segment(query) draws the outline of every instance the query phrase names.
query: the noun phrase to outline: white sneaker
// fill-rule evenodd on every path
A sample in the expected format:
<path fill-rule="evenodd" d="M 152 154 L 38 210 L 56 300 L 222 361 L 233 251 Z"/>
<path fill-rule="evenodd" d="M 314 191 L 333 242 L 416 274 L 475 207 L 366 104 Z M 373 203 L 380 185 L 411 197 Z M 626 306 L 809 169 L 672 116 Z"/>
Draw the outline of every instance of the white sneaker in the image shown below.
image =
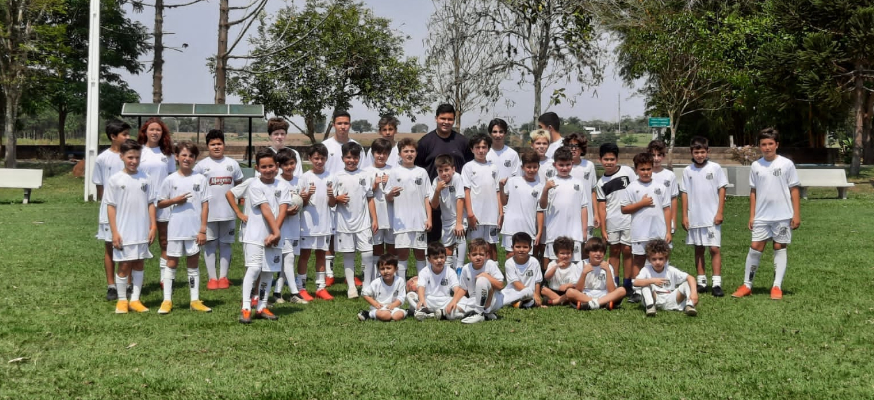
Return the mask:
<path fill-rule="evenodd" d="M 424 307 L 423 308 L 415 311 L 414 314 L 415 319 L 419 321 L 423 321 L 425 319 L 430 318 L 434 318 L 436 314 L 429 309 L 430 308 Z"/>
<path fill-rule="evenodd" d="M 482 315 L 484 314 L 475 313 L 471 315 L 462 319 L 461 322 L 464 324 L 473 324 L 483 322 L 486 318 Z"/>
<path fill-rule="evenodd" d="M 491 312 L 484 314 L 484 316 L 485 320 L 489 321 L 493 321 L 498 319 L 498 317 L 495 313 Z"/>
<path fill-rule="evenodd" d="M 351 286 L 347 291 L 347 295 L 349 299 L 354 299 L 359 297 L 359 294 L 357 289 L 355 286 Z"/>
<path fill-rule="evenodd" d="M 299 295 L 293 295 L 290 297 L 290 301 L 291 303 L 300 304 L 308 304 L 309 302 L 305 300 L 298 294 Z"/>
<path fill-rule="evenodd" d="M 438 308 L 435 312 L 434 317 L 435 319 L 440 320 L 444 319 L 445 317 L 445 310 L 442 308 Z"/>

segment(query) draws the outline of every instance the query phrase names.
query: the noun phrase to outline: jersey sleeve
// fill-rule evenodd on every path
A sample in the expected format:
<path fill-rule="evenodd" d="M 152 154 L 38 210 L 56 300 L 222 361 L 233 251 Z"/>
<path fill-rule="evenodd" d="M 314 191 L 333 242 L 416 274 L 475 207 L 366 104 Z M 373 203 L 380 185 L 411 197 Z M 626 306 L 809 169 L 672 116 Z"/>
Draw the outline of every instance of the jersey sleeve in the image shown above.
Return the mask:
<path fill-rule="evenodd" d="M 104 162 L 102 157 L 97 157 L 95 163 L 94 170 L 92 176 L 92 183 L 96 185 L 101 185 L 101 186 L 105 185 L 104 180 L 108 178 L 103 176 L 104 168 L 103 166 Z"/>
<path fill-rule="evenodd" d="M 251 183 L 255 178 L 249 178 L 240 184 L 232 188 L 230 192 L 231 192 L 233 196 L 237 199 L 244 198 L 246 197 L 246 193 Z"/>
<path fill-rule="evenodd" d="M 247 192 L 247 200 L 253 209 L 262 204 L 268 201 L 262 185 L 250 185 L 249 189 Z"/>
<path fill-rule="evenodd" d="M 690 182 L 689 180 L 691 179 L 688 172 L 689 170 L 688 169 L 684 169 L 680 180 L 679 181 L 679 191 L 687 194 Z M 720 167 L 720 171 L 717 176 L 721 176 L 721 169 Z M 720 182 L 721 185 L 721 181 L 717 181 Z"/>
<path fill-rule="evenodd" d="M 518 274 L 518 270 L 515 265 L 511 258 L 505 262 L 504 268 L 506 275 L 506 280 L 508 285 L 520 280 Z"/>
<path fill-rule="evenodd" d="M 290 183 L 286 182 L 282 182 L 280 186 L 281 193 L 280 196 L 279 204 L 283 204 L 290 205 L 291 203 L 291 199 L 292 187 Z"/>
<path fill-rule="evenodd" d="M 166 200 L 170 199 L 171 195 L 170 190 L 171 192 L 171 187 L 173 179 L 165 179 L 160 186 L 158 193 L 158 200 Z"/>
<path fill-rule="evenodd" d="M 679 188 L 678 181 L 676 175 L 671 171 L 672 178 L 671 183 L 670 194 L 670 198 L 674 198 L 678 197 L 679 193 Z"/>
<path fill-rule="evenodd" d="M 196 165 L 192 168 L 192 172 L 196 174 L 204 174 L 203 167 L 203 163 L 204 163 L 206 159 L 204 159 L 194 164 Z"/>
<path fill-rule="evenodd" d="M 758 160 L 751 165 L 749 179 L 749 187 L 752 189 L 756 189 L 756 183 L 757 183 L 755 178 L 757 174 L 757 170 L 759 166 Z"/>
<path fill-rule="evenodd" d="M 797 170 L 793 162 L 787 160 L 788 165 L 786 177 L 788 187 L 793 187 L 800 186 L 800 181 L 798 177 Z"/>
<path fill-rule="evenodd" d="M 632 192 L 626 187 L 626 189 L 622 191 L 620 203 L 621 206 L 626 206 L 631 204 L 634 203 L 634 200 Z"/>
<path fill-rule="evenodd" d="M 374 182 L 374 175 L 370 173 L 366 173 L 361 175 L 365 176 L 364 177 L 365 181 L 365 185 L 366 185 L 364 189 L 366 198 L 373 198 L 375 195 L 373 190 Z"/>
<path fill-rule="evenodd" d="M 362 296 L 372 297 L 373 299 L 375 290 L 373 289 L 374 285 L 378 285 L 381 284 L 381 278 L 377 278 L 372 281 L 368 285 L 364 286 L 362 292 Z"/>
<path fill-rule="evenodd" d="M 498 266 L 497 262 L 496 262 L 492 260 L 487 260 L 489 272 L 490 275 L 497 280 L 503 282 L 504 280 L 504 276 L 502 272 L 500 270 Z"/>
<path fill-rule="evenodd" d="M 722 168 L 716 168 L 715 175 L 716 173 L 717 181 L 717 188 L 720 188 L 727 187 L 729 184 L 728 180 Z"/>
<path fill-rule="evenodd" d="M 211 201 L 211 197 L 210 193 L 208 189 L 208 182 L 205 176 L 202 175 L 198 175 L 200 184 L 198 193 L 198 197 L 201 201 L 201 203 L 205 203 Z"/>
<path fill-rule="evenodd" d="M 604 193 L 602 185 L 598 184 L 594 186 L 596 190 L 596 200 L 600 202 L 606 202 L 606 197 Z"/>
<path fill-rule="evenodd" d="M 671 200 L 676 196 L 671 194 L 666 190 L 662 196 L 662 208 L 670 208 L 671 206 Z"/>
<path fill-rule="evenodd" d="M 147 199 L 148 203 L 155 203 L 157 202 L 158 192 L 159 189 L 153 180 L 147 180 L 147 194 Z"/>
<path fill-rule="evenodd" d="M 469 188 L 473 186 L 471 170 L 471 167 L 470 167 L 466 165 L 462 169 L 461 177 L 462 179 L 462 183 L 464 188 Z"/>
<path fill-rule="evenodd" d="M 541 283 L 543 280 L 543 273 L 541 270 L 539 261 L 531 259 L 533 260 L 532 264 L 528 267 L 534 269 L 535 277 L 535 283 Z"/>
<path fill-rule="evenodd" d="M 651 277 L 647 268 L 642 268 L 638 274 L 634 279 L 647 279 Z"/>
<path fill-rule="evenodd" d="M 108 205 L 117 206 L 118 199 L 120 198 L 119 188 L 111 178 L 107 182 L 106 189 L 104 193 L 103 201 Z"/>
<path fill-rule="evenodd" d="M 239 163 L 234 160 L 232 160 L 233 167 L 233 179 L 234 183 L 239 182 L 237 181 L 242 181 L 244 177 L 242 170 L 240 167 Z M 300 161 L 297 163 L 300 164 Z"/>
<path fill-rule="evenodd" d="M 450 270 L 446 275 L 450 289 L 454 290 L 455 289 L 459 287 L 459 281 L 458 276 L 454 271 Z"/>
<path fill-rule="evenodd" d="M 680 270 L 672 266 L 669 266 L 669 274 L 671 278 L 671 282 L 674 287 L 681 285 L 688 277 L 688 273 Z"/>
<path fill-rule="evenodd" d="M 424 187 L 424 197 L 427 201 L 428 200 L 432 194 L 432 190 L 431 181 L 427 173 L 424 169 L 421 169 L 420 172 L 421 177 Z"/>
<path fill-rule="evenodd" d="M 397 294 L 393 300 L 394 301 L 400 301 L 400 305 L 404 303 L 406 298 L 406 285 L 403 279 L 396 278 L 396 287 L 398 288 L 396 291 Z"/>
<path fill-rule="evenodd" d="M 470 264 L 467 264 L 463 267 L 461 275 L 458 280 L 459 282 L 459 287 L 464 290 L 469 294 L 475 288 L 469 288 L 466 277 L 470 275 Z"/>
<path fill-rule="evenodd" d="M 454 179 L 453 185 L 455 186 L 455 195 L 456 199 L 463 199 L 466 197 L 462 180 L 459 175 L 459 179 Z"/>

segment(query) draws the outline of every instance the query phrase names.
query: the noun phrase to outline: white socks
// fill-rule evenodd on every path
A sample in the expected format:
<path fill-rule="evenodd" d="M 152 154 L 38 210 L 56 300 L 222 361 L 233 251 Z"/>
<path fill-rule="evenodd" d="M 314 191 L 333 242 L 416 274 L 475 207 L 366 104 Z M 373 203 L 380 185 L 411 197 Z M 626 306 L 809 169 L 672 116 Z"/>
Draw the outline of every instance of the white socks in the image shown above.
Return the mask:
<path fill-rule="evenodd" d="M 160 258 L 159 264 L 160 270 L 160 276 L 164 276 L 163 275 L 164 270 L 167 268 L 167 260 L 164 258 Z"/>
<path fill-rule="evenodd" d="M 121 277 L 116 274 L 115 279 L 115 286 L 118 293 L 118 300 L 127 300 L 127 293 L 128 281 L 129 277 Z"/>
<path fill-rule="evenodd" d="M 456 252 L 455 265 L 451 265 L 447 264 L 449 267 L 457 269 L 464 267 L 467 251 L 467 244 L 466 239 L 462 238 L 457 240 L 456 245 Z"/>
<path fill-rule="evenodd" d="M 144 276 L 144 271 L 140 270 L 141 271 L 133 270 L 131 274 L 133 288 L 131 296 L 131 301 L 138 301 L 140 297 Z"/>
<path fill-rule="evenodd" d="M 599 299 L 593 299 L 588 302 L 588 304 L 591 310 L 596 310 L 600 308 L 600 304 L 598 300 Z"/>
<path fill-rule="evenodd" d="M 172 301 L 172 286 L 176 276 L 176 268 L 165 268 L 162 275 L 163 291 L 163 301 Z"/>
<path fill-rule="evenodd" d="M 721 275 L 713 275 L 712 277 L 713 287 L 721 287 L 722 285 Z"/>
<path fill-rule="evenodd" d="M 232 251 L 231 247 L 231 243 L 224 243 L 219 241 L 220 265 L 219 278 L 226 278 L 228 275 L 229 267 L 231 260 L 231 255 Z"/>
<path fill-rule="evenodd" d="M 446 268 L 454 269 L 455 267 L 455 257 L 452 255 L 448 255 L 446 258 L 445 263 L 446 264 L 444 264 Z"/>
<path fill-rule="evenodd" d="M 325 289 L 326 285 L 326 272 L 317 272 L 316 275 L 316 280 L 317 290 L 320 290 Z"/>
<path fill-rule="evenodd" d="M 697 275 L 696 279 L 698 286 L 707 286 L 707 279 L 706 275 Z M 715 283 L 714 286 L 716 286 Z"/>
<path fill-rule="evenodd" d="M 258 292 L 258 300 L 259 298 L 257 309 L 258 312 L 262 311 L 267 306 L 267 302 L 271 287 L 273 279 L 273 273 L 268 271 L 261 271 L 260 274 L 260 284 Z"/>
<path fill-rule="evenodd" d="M 216 253 L 218 241 L 216 240 L 212 240 L 205 243 L 202 250 L 204 257 L 204 263 L 205 263 L 209 279 L 212 280 L 218 280 L 216 269 Z"/>
<path fill-rule="evenodd" d="M 426 265 L 426 261 L 424 260 L 417 260 L 415 266 L 416 266 L 417 274 L 423 269 L 424 269 Z"/>
<path fill-rule="evenodd" d="M 408 265 L 408 261 L 405 257 L 402 261 L 399 256 L 398 265 L 398 271 L 397 276 L 405 282 L 406 280 L 406 272 Z"/>
<path fill-rule="evenodd" d="M 744 283 L 748 288 L 752 289 L 754 277 L 756 272 L 758 268 L 762 253 L 751 248 L 750 248 L 746 259 L 745 268 L 744 279 Z"/>
<path fill-rule="evenodd" d="M 295 265 L 296 265 L 294 253 L 283 254 L 283 268 L 279 278 L 276 283 L 275 290 L 276 293 L 280 293 L 284 284 L 287 283 L 292 295 L 296 295 L 299 293 L 298 286 L 298 282 L 292 283 L 292 279 L 296 277 L 295 270 Z"/>
<path fill-rule="evenodd" d="M 787 267 L 787 248 L 782 249 L 774 251 L 774 255 L 775 277 L 773 285 L 774 286 L 782 289 L 782 283 Z"/>
<path fill-rule="evenodd" d="M 305 285 L 306 283 L 307 275 L 305 274 L 297 274 L 295 278 L 295 282 L 297 287 L 297 290 L 301 291 L 306 289 Z"/>
<path fill-rule="evenodd" d="M 325 258 L 326 274 L 327 277 L 334 277 L 333 269 L 333 265 L 334 257 L 335 256 L 326 254 Z"/>
<path fill-rule="evenodd" d="M 200 281 L 199 268 L 187 268 L 189 291 L 190 289 L 190 301 L 194 301 L 199 300 L 199 287 Z"/>
<path fill-rule="evenodd" d="M 258 278 L 261 272 L 260 267 L 248 267 L 244 276 L 242 286 L 242 310 L 251 310 L 251 296 L 252 290 L 254 283 Z"/>
<path fill-rule="evenodd" d="M 361 266 L 364 276 L 364 280 L 362 288 L 366 287 L 369 282 L 367 279 L 368 270 L 370 270 L 371 281 L 373 276 L 372 271 L 376 269 L 374 267 L 373 269 L 374 261 L 373 251 L 366 251 L 361 253 L 360 252 L 361 260 Z"/>
<path fill-rule="evenodd" d="M 349 253 L 343 253 L 343 263 L 345 278 L 348 288 L 355 288 L 354 280 L 354 276 L 355 266 L 354 262 L 355 258 L 355 252 L 351 252 Z"/>

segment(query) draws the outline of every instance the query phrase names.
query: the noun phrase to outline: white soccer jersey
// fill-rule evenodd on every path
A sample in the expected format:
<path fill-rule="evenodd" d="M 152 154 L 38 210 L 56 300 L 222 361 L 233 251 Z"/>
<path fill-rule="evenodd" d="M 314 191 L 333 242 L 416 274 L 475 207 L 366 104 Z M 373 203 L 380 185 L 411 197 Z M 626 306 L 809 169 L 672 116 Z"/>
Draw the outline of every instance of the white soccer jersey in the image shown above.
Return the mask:
<path fill-rule="evenodd" d="M 549 145 L 545 154 L 547 158 L 551 159 L 554 155 L 555 151 L 563 146 L 563 139 L 559 139 L 558 141 L 553 142 Z"/>
<path fill-rule="evenodd" d="M 121 159 L 120 153 L 113 152 L 109 149 L 106 149 L 96 158 L 94 170 L 92 176 L 92 182 L 96 185 L 104 186 L 104 197 L 101 201 L 99 212 L 99 223 L 104 224 L 108 224 L 107 207 L 105 197 L 105 192 L 108 181 L 112 175 L 124 169 L 124 163 Z"/>
<path fill-rule="evenodd" d="M 755 221 L 773 222 L 791 219 L 794 214 L 793 206 L 790 192 L 790 188 L 799 186 L 800 183 L 794 163 L 785 157 L 778 155 L 775 160 L 769 162 L 762 157 L 751 165 L 749 185 L 751 189 L 756 189 Z"/>
<path fill-rule="evenodd" d="M 557 172 L 554 166 L 554 160 L 549 157 L 539 162 L 538 177 L 541 182 L 546 182 L 547 180 L 557 176 Z"/>
<path fill-rule="evenodd" d="M 440 199 L 441 221 L 444 224 L 455 223 L 457 218 L 457 199 L 465 199 L 465 194 L 462 177 L 456 172 L 451 179 L 449 184 L 442 189 L 439 195 Z M 439 176 L 432 181 L 432 188 L 436 189 Z M 463 207 L 462 212 L 463 217 L 466 216 L 466 209 Z"/>
<path fill-rule="evenodd" d="M 322 142 L 326 147 L 328 151 L 328 156 L 324 168 L 332 175 L 336 175 L 345 169 L 345 164 L 343 160 L 342 148 L 343 144 L 339 143 L 334 137 L 332 137 Z M 366 154 L 359 158 L 358 168 L 361 169 L 362 161 L 365 158 Z M 350 138 L 349 142 L 354 143 L 358 143 L 358 142 Z"/>
<path fill-rule="evenodd" d="M 728 186 L 728 181 L 719 164 L 708 160 L 703 167 L 697 167 L 694 163 L 683 169 L 681 191 L 687 194 L 689 228 L 709 227 L 714 225 L 714 219 L 718 210 L 719 202 L 719 189 Z"/>
<path fill-rule="evenodd" d="M 544 221 L 546 237 L 543 243 L 551 243 L 561 236 L 566 236 L 577 242 L 585 241 L 584 232 L 586 228 L 582 226 L 581 216 L 584 208 L 588 207 L 586 201 L 587 197 L 584 188 L 584 183 L 572 177 L 556 177 L 552 179 L 557 185 L 548 192 L 548 204 L 544 214 Z"/>
<path fill-rule="evenodd" d="M 471 161 L 464 165 L 461 175 L 465 189 L 470 189 L 469 200 L 472 204 L 472 209 L 479 225 L 488 225 L 497 226 L 499 215 L 499 202 L 497 197 L 498 193 L 497 167 L 492 164 L 475 161 Z"/>
<path fill-rule="evenodd" d="M 593 265 L 593 270 L 586 275 L 584 283 L 584 292 L 595 298 L 601 297 L 607 294 L 607 284 L 608 274 L 606 270 L 599 265 Z M 612 265 L 607 264 L 612 274 L 615 278 L 615 270 Z M 582 265 L 589 264 L 589 260 L 587 259 L 581 262 Z"/>
<path fill-rule="evenodd" d="M 490 147 L 485 160 L 497 167 L 497 180 L 499 181 L 511 177 L 519 175 L 521 164 L 520 158 L 517 152 L 509 146 L 504 145 L 503 149 L 497 151 Z"/>
<path fill-rule="evenodd" d="M 252 182 L 259 179 L 259 178 L 252 177 L 247 179 L 240 184 L 233 187 L 230 191 L 236 200 L 247 199 L 247 194 L 248 188 Z M 251 217 L 251 205 L 249 201 L 245 201 L 242 208 L 241 212 L 248 217 Z M 239 239 L 242 243 L 245 231 L 246 223 L 241 221 L 239 232 Z"/>
<path fill-rule="evenodd" d="M 331 178 L 331 182 L 336 196 L 344 194 L 349 195 L 349 202 L 346 204 L 336 203 L 336 231 L 343 233 L 355 233 L 371 229 L 371 222 L 368 200 L 373 197 L 373 175 L 361 169 L 353 171 L 344 170 Z"/>
<path fill-rule="evenodd" d="M 587 224 L 590 228 L 594 226 L 594 206 L 595 202 L 592 198 L 592 191 L 594 190 L 597 183 L 597 175 L 594 163 L 582 158 L 580 163 L 574 165 L 571 172 L 571 176 L 582 181 L 585 185 L 584 189 L 584 193 L 586 197 L 587 207 Z"/>
<path fill-rule="evenodd" d="M 281 236 L 283 240 L 295 240 L 300 239 L 300 214 L 301 210 L 297 210 L 299 211 L 294 215 L 287 214 L 281 226 Z M 299 195 L 299 178 L 294 175 L 290 181 L 285 181 L 280 175 L 275 179 L 281 182 L 280 184 L 286 187 L 282 190 L 287 190 L 289 194 L 288 198 L 289 202 L 289 210 L 291 195 L 295 194 Z"/>
<path fill-rule="evenodd" d="M 158 201 L 171 199 L 189 192 L 192 196 L 184 203 L 170 206 L 171 212 L 167 232 L 167 240 L 195 240 L 200 229 L 203 204 L 212 200 L 207 186 L 207 178 L 200 174 L 194 173 L 186 177 L 177 172 L 168 176 L 161 185 L 158 196 Z"/>
<path fill-rule="evenodd" d="M 402 164 L 400 158 L 399 151 L 396 145 L 393 145 L 390 153 L 386 160 L 386 165 L 392 167 L 396 167 Z M 362 164 L 360 164 L 360 168 L 365 169 L 374 166 L 374 160 L 372 148 L 368 150 L 366 157 L 362 160 Z"/>
<path fill-rule="evenodd" d="M 156 187 L 160 187 L 160 185 L 166 177 L 176 171 L 175 155 L 172 154 L 168 156 L 162 153 L 160 147 L 151 148 L 146 146 L 142 146 L 140 162 L 138 169 L 146 174 L 154 180 Z"/>
<path fill-rule="evenodd" d="M 210 201 L 208 222 L 221 221 L 231 221 L 235 219 L 234 211 L 226 201 L 225 194 L 233 188 L 235 183 L 243 179 L 243 174 L 238 162 L 228 157 L 223 157 L 218 160 L 208 157 L 198 162 L 193 169 L 194 173 L 202 174 L 207 178 Z"/>
<path fill-rule="evenodd" d="M 385 190 L 391 192 L 395 186 L 402 188 L 400 194 L 393 199 L 394 212 L 392 218 L 392 229 L 395 234 L 411 232 L 424 232 L 428 216 L 425 202 L 430 200 L 431 190 L 430 180 L 426 171 L 420 167 L 409 168 L 402 166 L 390 169 L 389 181 Z"/>
<path fill-rule="evenodd" d="M 621 214 L 621 202 L 624 196 L 624 190 L 631 182 L 637 180 L 636 173 L 630 168 L 626 166 L 620 166 L 619 170 L 612 175 L 604 175 L 597 181 L 596 188 L 597 202 L 606 202 L 606 225 L 608 233 L 631 229 L 631 215 Z"/>
<path fill-rule="evenodd" d="M 108 205 L 116 206 L 116 229 L 122 239 L 123 245 L 130 245 L 148 243 L 151 224 L 148 207 L 156 201 L 157 190 L 153 186 L 153 180 L 141 170 L 132 175 L 122 170 L 114 174 L 108 180 L 104 194 L 104 199 Z"/>
<path fill-rule="evenodd" d="M 631 242 L 645 242 L 654 239 L 664 239 L 667 233 L 666 223 L 664 215 L 664 208 L 670 208 L 671 198 L 663 184 L 652 181 L 645 183 L 636 180 L 627 186 L 624 192 L 624 198 L 620 204 L 624 206 L 639 202 L 646 195 L 653 199 L 654 206 L 650 207 L 644 207 L 631 214 Z"/>
<path fill-rule="evenodd" d="M 303 174 L 299 181 L 299 187 L 301 192 L 308 192 L 311 185 L 315 185 L 315 193 L 311 195 L 307 203 L 300 213 L 301 236 L 330 236 L 332 233 L 334 218 L 332 208 L 328 206 L 327 185 L 331 178 L 331 174 L 326 170 L 320 174 L 316 174 L 311 170 Z"/>
<path fill-rule="evenodd" d="M 247 203 L 251 203 L 251 214 L 246 225 L 243 241 L 245 243 L 264 246 L 264 241 L 272 232 L 270 228 L 265 220 L 260 207 L 263 204 L 267 204 L 273 215 L 274 219 L 278 217 L 280 204 L 288 204 L 290 201 L 287 186 L 282 183 L 281 180 L 275 179 L 274 182 L 269 184 L 258 179 L 250 183 L 247 193 Z"/>
<path fill-rule="evenodd" d="M 385 195 L 386 191 L 384 190 L 387 184 L 378 184 L 373 192 L 373 197 L 375 205 L 379 229 L 390 229 L 393 216 L 393 205 L 386 200 Z M 386 164 L 382 169 L 371 165 L 366 170 L 374 181 L 380 179 L 384 176 L 388 176 L 392 168 L 390 165 Z"/>
<path fill-rule="evenodd" d="M 560 290 L 561 285 L 570 284 L 575 284 L 578 282 L 582 272 L 582 267 L 580 263 L 571 262 L 567 268 L 561 268 L 557 267 L 557 261 L 551 261 L 547 269 L 555 267 L 555 271 L 553 277 L 549 281 L 549 288 L 553 290 Z"/>
<path fill-rule="evenodd" d="M 425 287 L 425 297 L 437 300 L 436 303 L 442 303 L 442 300 L 452 299 L 452 291 L 459 287 L 459 282 L 458 277 L 454 270 L 451 270 L 448 265 L 444 267 L 442 271 L 438 274 L 433 272 L 432 267 L 429 262 L 428 267 L 422 269 L 418 274 L 417 287 Z"/>
<path fill-rule="evenodd" d="M 672 199 L 677 197 L 679 194 L 679 187 L 678 183 L 677 178 L 673 171 L 663 168 L 661 172 L 652 172 L 652 181 L 659 184 L 663 185 L 667 189 L 669 194 Z"/>
<path fill-rule="evenodd" d="M 664 295 L 670 293 L 683 283 L 687 281 L 688 274 L 668 264 L 661 272 L 656 272 L 648 262 L 641 270 L 635 279 L 665 278 L 669 280 L 667 283 L 661 286 L 657 286 L 654 292 L 658 295 Z"/>
<path fill-rule="evenodd" d="M 362 295 L 372 298 L 380 304 L 386 307 L 396 300 L 401 302 L 402 305 L 405 300 L 406 294 L 405 284 L 404 280 L 396 276 L 395 276 L 391 285 L 386 284 L 383 278 L 380 276 L 368 285 L 363 288 Z M 371 306 L 371 310 L 376 309 Z"/>
<path fill-rule="evenodd" d="M 518 265 L 512 257 L 508 257 L 505 263 L 504 269 L 506 274 L 507 282 L 507 286 L 512 286 L 514 282 L 518 281 L 522 283 L 524 287 L 534 289 L 535 285 L 542 282 L 543 278 L 539 263 L 535 257 L 530 257 L 526 263 Z"/>
<path fill-rule="evenodd" d="M 537 225 L 536 220 L 538 209 L 538 205 L 543 186 L 537 177 L 533 182 L 526 181 L 524 177 L 518 176 L 509 178 L 504 187 L 504 194 L 508 196 L 508 200 L 505 206 L 505 216 L 501 232 L 504 235 L 512 235 L 518 232 L 524 232 L 529 234 L 533 239 L 537 233 Z"/>
<path fill-rule="evenodd" d="M 475 269 L 471 263 L 465 264 L 462 269 L 461 275 L 459 279 L 459 287 L 468 293 L 468 297 L 473 298 L 475 297 L 473 293 L 475 289 L 477 276 L 482 273 L 487 273 L 497 280 L 502 282 L 504 281 L 504 277 L 499 268 L 497 263 L 493 260 L 487 259 L 481 269 Z"/>

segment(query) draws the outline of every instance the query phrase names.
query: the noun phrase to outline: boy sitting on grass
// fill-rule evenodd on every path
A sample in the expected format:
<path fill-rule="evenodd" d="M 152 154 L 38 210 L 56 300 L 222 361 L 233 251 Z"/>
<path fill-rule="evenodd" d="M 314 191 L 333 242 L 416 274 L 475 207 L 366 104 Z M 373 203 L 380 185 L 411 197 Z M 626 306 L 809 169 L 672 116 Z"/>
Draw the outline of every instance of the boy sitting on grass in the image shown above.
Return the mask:
<path fill-rule="evenodd" d="M 633 281 L 633 286 L 641 288 L 643 303 L 645 307 L 646 316 L 650 317 L 655 316 L 657 309 L 672 311 L 682 311 L 689 316 L 697 316 L 697 311 L 695 307 L 698 302 L 698 296 L 695 278 L 688 274 L 668 264 L 671 250 L 667 241 L 660 239 L 649 241 L 645 247 L 649 263 L 644 267 Z"/>
<path fill-rule="evenodd" d="M 428 266 L 420 271 L 418 277 L 411 279 L 417 290 L 408 292 L 406 296 L 407 302 L 414 311 L 414 317 L 420 321 L 429 318 L 443 319 L 445 308 L 452 299 L 452 292 L 457 290 L 459 286 L 457 274 L 450 268 L 446 268 L 447 262 L 446 247 L 439 241 L 429 243 L 427 251 Z"/>
<path fill-rule="evenodd" d="M 574 241 L 566 236 L 560 236 L 552 244 L 554 253 L 556 254 L 557 259 L 548 265 L 544 278 L 549 281 L 549 286 L 542 289 L 542 294 L 546 299 L 545 305 L 559 305 L 567 303 L 566 291 L 571 288 L 575 287 L 581 276 L 582 270 L 579 264 L 572 261 L 574 250 Z"/>
<path fill-rule="evenodd" d="M 383 254 L 378 261 L 378 272 L 380 277 L 374 280 L 367 286 L 363 288 L 362 296 L 370 305 L 370 309 L 359 312 L 357 317 L 361 322 L 370 319 L 374 319 L 385 322 L 404 320 L 407 314 L 401 307 L 406 296 L 405 282 L 397 276 L 398 268 L 398 258 L 392 254 Z"/>
<path fill-rule="evenodd" d="M 606 253 L 606 244 L 601 237 L 592 237 L 586 243 L 584 252 L 588 254 L 588 259 L 583 260 L 583 268 L 580 278 L 574 288 L 568 289 L 567 294 L 568 299 L 574 307 L 580 310 L 592 310 L 603 308 L 611 310 L 619 306 L 626 293 L 624 287 L 615 285 L 615 272 L 612 266 L 604 260 Z"/>
<path fill-rule="evenodd" d="M 463 267 L 459 282 L 459 288 L 455 292 L 453 299 L 446 307 L 445 312 L 453 320 L 463 315 L 462 323 L 467 324 L 479 323 L 485 320 L 497 320 L 495 312 L 503 306 L 503 296 L 501 292 L 504 278 L 496 262 L 487 258 L 490 253 L 490 244 L 480 237 L 470 242 L 469 247 L 469 256 L 470 262 Z"/>
<path fill-rule="evenodd" d="M 542 273 L 539 263 L 536 258 L 530 255 L 533 240 L 529 234 L 524 232 L 518 232 L 512 236 L 513 249 L 511 258 L 507 258 L 505 264 L 505 271 L 507 278 L 507 286 L 501 291 L 504 298 L 504 303 L 514 307 L 527 309 L 535 306 L 539 307 L 542 305 L 541 292 Z"/>

